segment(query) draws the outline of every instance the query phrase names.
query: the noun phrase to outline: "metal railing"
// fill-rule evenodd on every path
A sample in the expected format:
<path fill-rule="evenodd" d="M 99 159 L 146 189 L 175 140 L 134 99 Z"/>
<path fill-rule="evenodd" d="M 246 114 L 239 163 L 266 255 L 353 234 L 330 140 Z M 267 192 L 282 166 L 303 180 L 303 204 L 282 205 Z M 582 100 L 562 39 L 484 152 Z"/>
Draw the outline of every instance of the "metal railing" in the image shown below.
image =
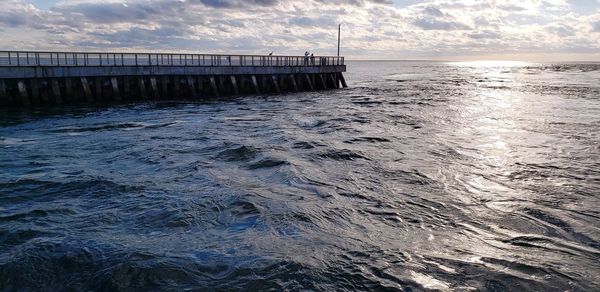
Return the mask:
<path fill-rule="evenodd" d="M 38 52 L 16 51 L 0 51 L 0 67 L 4 66 L 15 67 L 40 66 L 56 67 L 61 66 L 135 66 L 329 66 L 344 65 L 344 57 L 318 56 L 275 56 L 253 55 L 229 55 L 207 54 L 182 54 L 160 53 L 103 53 L 81 52 Z"/>

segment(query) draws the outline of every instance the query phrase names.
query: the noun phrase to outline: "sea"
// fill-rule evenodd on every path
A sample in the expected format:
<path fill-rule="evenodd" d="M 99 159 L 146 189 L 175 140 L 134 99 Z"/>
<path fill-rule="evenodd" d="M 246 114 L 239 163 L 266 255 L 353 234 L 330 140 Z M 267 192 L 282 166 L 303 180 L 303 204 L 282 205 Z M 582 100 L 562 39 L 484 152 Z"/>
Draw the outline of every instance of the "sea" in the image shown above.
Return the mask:
<path fill-rule="evenodd" d="M 199 101 L 172 101 L 30 109 L 0 109 L 0 291 L 382 291 L 600 291 L 600 63 L 446 62 L 412 61 L 348 61 L 347 89 Z"/>

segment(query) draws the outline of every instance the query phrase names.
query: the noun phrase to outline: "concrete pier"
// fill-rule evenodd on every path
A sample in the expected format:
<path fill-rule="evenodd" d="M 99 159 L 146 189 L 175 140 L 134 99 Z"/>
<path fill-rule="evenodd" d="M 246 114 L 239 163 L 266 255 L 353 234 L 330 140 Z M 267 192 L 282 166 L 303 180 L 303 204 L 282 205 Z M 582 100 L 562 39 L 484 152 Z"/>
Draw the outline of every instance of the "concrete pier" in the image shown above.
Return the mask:
<path fill-rule="evenodd" d="M 232 96 L 335 89 L 347 86 L 343 74 L 346 70 L 343 57 L 316 56 L 312 57 L 296 56 L 220 55 L 192 54 L 118 53 L 54 52 L 30 52 L 0 51 L 0 106 L 36 106 L 102 102 L 114 102 L 140 100 L 196 99 Z"/>

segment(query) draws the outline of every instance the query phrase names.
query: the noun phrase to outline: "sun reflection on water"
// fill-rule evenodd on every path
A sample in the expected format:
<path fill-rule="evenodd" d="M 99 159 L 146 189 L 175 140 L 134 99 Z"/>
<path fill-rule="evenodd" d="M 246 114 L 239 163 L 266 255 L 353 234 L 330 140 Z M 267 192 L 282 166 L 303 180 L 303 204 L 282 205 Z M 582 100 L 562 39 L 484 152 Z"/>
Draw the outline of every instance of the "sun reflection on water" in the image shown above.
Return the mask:
<path fill-rule="evenodd" d="M 532 65 L 532 63 L 520 61 L 508 61 L 488 60 L 481 61 L 467 61 L 449 62 L 445 64 L 452 66 L 465 67 L 515 67 Z"/>

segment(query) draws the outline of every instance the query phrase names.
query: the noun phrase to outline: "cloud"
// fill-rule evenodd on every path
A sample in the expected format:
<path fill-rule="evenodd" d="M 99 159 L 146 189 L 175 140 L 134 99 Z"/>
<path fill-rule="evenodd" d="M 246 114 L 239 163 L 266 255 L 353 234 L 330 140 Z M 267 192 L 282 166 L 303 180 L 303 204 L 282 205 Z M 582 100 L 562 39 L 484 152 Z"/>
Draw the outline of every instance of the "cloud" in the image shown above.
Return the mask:
<path fill-rule="evenodd" d="M 154 15 L 162 14 L 160 12 L 169 12 L 159 9 L 155 3 L 144 5 L 137 3 L 133 4 L 119 3 L 108 3 L 98 2 L 96 3 L 83 3 L 72 5 L 57 7 L 55 10 L 71 17 L 77 17 L 73 14 L 78 14 L 86 18 L 84 21 L 96 23 L 134 22 L 146 21 L 147 20 Z"/>
<path fill-rule="evenodd" d="M 592 54 L 600 51 L 600 4 L 589 4 L 589 0 L 483 0 L 479 1 L 439 0 L 225 0 L 102 0 L 61 0 L 49 9 L 36 7 L 36 0 L 1 0 L 0 5 L 0 38 L 7 49 L 50 49 L 176 51 L 210 52 L 263 53 L 271 50 L 283 54 L 301 54 L 307 50 L 331 55 L 336 52 L 337 24 L 342 23 L 342 53 L 361 58 L 425 58 L 464 55 L 481 56 L 500 53 L 512 54 L 521 53 L 569 52 Z"/>
<path fill-rule="evenodd" d="M 326 4 L 343 5 L 364 6 L 364 5 L 369 3 L 380 4 L 384 4 L 389 5 L 393 4 L 393 0 L 317 0 L 314 2 Z"/>
<path fill-rule="evenodd" d="M 566 37 L 575 35 L 575 30 L 571 27 L 567 25 L 559 24 L 551 24 L 546 27 L 546 30 L 551 33 L 562 37 Z"/>
<path fill-rule="evenodd" d="M 319 27 L 334 26 L 336 25 L 336 21 L 330 17 L 323 16 L 317 17 L 313 17 L 303 16 L 301 17 L 297 17 L 291 18 L 288 22 L 289 24 L 294 25 L 305 27 Z"/>
<path fill-rule="evenodd" d="M 593 22 L 592 25 L 592 30 L 595 32 L 600 32 L 600 21 L 595 21 L 597 22 Z"/>
<path fill-rule="evenodd" d="M 26 26 L 37 29 L 44 29 L 49 27 L 45 23 L 45 19 L 48 15 L 31 4 L 27 4 L 14 0 L 7 0 L 0 5 L 0 23 L 8 27 L 15 27 Z"/>
<path fill-rule="evenodd" d="M 205 5 L 209 7 L 218 8 L 236 8 L 254 6 L 272 6 L 280 2 L 277 0 L 198 0 L 190 2 L 200 2 Z"/>
<path fill-rule="evenodd" d="M 433 6 L 428 6 L 424 8 L 423 13 L 427 15 L 437 17 L 442 17 L 446 15 L 439 9 Z"/>
<path fill-rule="evenodd" d="M 501 38 L 501 35 L 499 33 L 492 31 L 488 31 L 490 30 L 486 31 L 476 32 L 468 34 L 469 37 L 473 39 L 497 39 Z"/>
<path fill-rule="evenodd" d="M 440 20 L 432 18 L 421 18 L 414 21 L 413 24 L 425 30 L 467 30 L 471 28 L 464 24 L 457 22 L 452 21 Z"/>
<path fill-rule="evenodd" d="M 442 12 L 442 10 L 434 6 L 429 5 L 423 8 L 420 12 L 421 16 L 420 16 L 411 23 L 425 30 L 469 30 L 471 27 L 461 22 L 457 20 L 456 21 L 456 17 L 450 14 Z"/>

